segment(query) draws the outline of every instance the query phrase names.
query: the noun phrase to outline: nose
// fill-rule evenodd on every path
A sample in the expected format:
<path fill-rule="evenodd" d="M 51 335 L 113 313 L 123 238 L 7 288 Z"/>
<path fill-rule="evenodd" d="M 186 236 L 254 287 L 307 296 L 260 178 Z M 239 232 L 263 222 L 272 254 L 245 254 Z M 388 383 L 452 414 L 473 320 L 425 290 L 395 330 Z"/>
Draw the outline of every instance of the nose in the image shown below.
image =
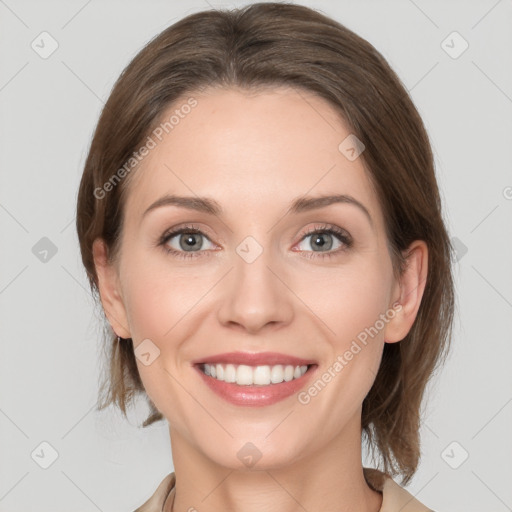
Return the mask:
<path fill-rule="evenodd" d="M 218 320 L 222 325 L 241 330 L 254 334 L 265 328 L 274 329 L 281 328 L 290 323 L 294 317 L 293 294 L 286 282 L 287 280 L 281 265 L 271 257 L 270 251 L 265 249 L 254 261 L 247 259 L 235 252 L 233 256 L 233 270 L 226 276 L 222 303 L 218 312 Z"/>

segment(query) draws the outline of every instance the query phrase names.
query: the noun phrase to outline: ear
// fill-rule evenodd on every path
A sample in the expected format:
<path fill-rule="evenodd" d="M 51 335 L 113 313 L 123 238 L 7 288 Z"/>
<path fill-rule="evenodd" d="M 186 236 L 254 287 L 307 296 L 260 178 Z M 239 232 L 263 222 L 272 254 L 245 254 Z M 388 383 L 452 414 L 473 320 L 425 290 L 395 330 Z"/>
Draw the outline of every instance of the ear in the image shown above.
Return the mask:
<path fill-rule="evenodd" d="M 117 271 L 115 267 L 107 261 L 107 255 L 106 244 L 101 238 L 97 238 L 93 243 L 93 255 L 95 267 L 98 278 L 98 287 L 103 308 L 106 316 L 112 328 L 117 335 L 123 338 L 130 338 L 130 334 L 125 307 L 121 296 Z"/>
<path fill-rule="evenodd" d="M 426 243 L 422 240 L 418 240 L 413 242 L 405 252 L 406 266 L 402 275 L 396 287 L 394 304 L 399 303 L 402 308 L 395 307 L 393 308 L 396 312 L 395 316 L 387 323 L 385 334 L 385 342 L 392 343 L 403 340 L 409 332 L 413 324 L 418 312 L 426 284 L 428 265 L 428 249 Z"/>

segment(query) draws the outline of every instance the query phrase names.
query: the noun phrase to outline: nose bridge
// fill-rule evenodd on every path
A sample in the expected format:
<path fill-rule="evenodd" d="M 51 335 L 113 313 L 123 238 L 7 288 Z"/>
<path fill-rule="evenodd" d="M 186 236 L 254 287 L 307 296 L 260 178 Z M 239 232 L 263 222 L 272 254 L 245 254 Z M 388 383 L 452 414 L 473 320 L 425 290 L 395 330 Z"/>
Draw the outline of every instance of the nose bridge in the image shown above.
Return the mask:
<path fill-rule="evenodd" d="M 279 255 L 273 252 L 269 236 L 261 243 L 252 236 L 247 236 L 238 244 L 233 255 L 233 269 L 229 278 L 230 282 L 219 313 L 219 320 L 224 324 L 235 323 L 240 325 L 249 331 L 254 332 L 269 324 L 277 324 L 286 323 L 291 320 L 293 311 L 290 295 L 286 286 L 276 275 L 280 266 L 277 260 Z"/>

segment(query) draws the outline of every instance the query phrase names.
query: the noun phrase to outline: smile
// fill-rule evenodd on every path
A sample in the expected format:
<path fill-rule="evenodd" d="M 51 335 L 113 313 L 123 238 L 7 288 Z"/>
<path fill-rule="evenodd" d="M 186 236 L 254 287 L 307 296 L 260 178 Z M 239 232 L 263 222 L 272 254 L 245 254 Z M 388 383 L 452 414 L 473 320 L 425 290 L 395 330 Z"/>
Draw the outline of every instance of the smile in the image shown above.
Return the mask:
<path fill-rule="evenodd" d="M 283 382 L 289 382 L 303 376 L 311 365 L 303 365 L 299 366 L 287 365 L 272 365 L 251 366 L 242 364 L 237 365 L 226 363 L 218 363 L 216 364 L 201 364 L 200 368 L 204 374 L 217 380 L 235 384 L 241 386 L 247 386 L 254 385 L 265 386 L 279 384 Z"/>
<path fill-rule="evenodd" d="M 200 363 L 193 366 L 207 389 L 225 401 L 236 406 L 253 407 L 262 407 L 272 405 L 296 394 L 305 388 L 314 376 L 318 367 L 318 364 L 298 365 L 264 365 L 260 366 L 238 365 L 230 363 Z"/>

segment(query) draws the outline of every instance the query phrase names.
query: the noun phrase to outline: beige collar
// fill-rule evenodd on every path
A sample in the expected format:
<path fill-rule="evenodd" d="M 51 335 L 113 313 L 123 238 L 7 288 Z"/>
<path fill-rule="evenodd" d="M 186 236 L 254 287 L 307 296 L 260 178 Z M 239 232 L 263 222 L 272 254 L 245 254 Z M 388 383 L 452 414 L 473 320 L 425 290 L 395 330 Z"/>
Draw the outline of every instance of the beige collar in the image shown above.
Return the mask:
<path fill-rule="evenodd" d="M 434 512 L 425 506 L 406 490 L 398 484 L 387 474 L 372 468 L 363 468 L 365 478 L 369 486 L 376 491 L 383 493 L 383 500 L 381 508 L 379 512 Z M 152 496 L 141 506 L 133 512 L 163 512 L 164 508 L 171 509 L 174 501 L 175 491 L 175 474 L 173 471 L 163 479 Z"/>

